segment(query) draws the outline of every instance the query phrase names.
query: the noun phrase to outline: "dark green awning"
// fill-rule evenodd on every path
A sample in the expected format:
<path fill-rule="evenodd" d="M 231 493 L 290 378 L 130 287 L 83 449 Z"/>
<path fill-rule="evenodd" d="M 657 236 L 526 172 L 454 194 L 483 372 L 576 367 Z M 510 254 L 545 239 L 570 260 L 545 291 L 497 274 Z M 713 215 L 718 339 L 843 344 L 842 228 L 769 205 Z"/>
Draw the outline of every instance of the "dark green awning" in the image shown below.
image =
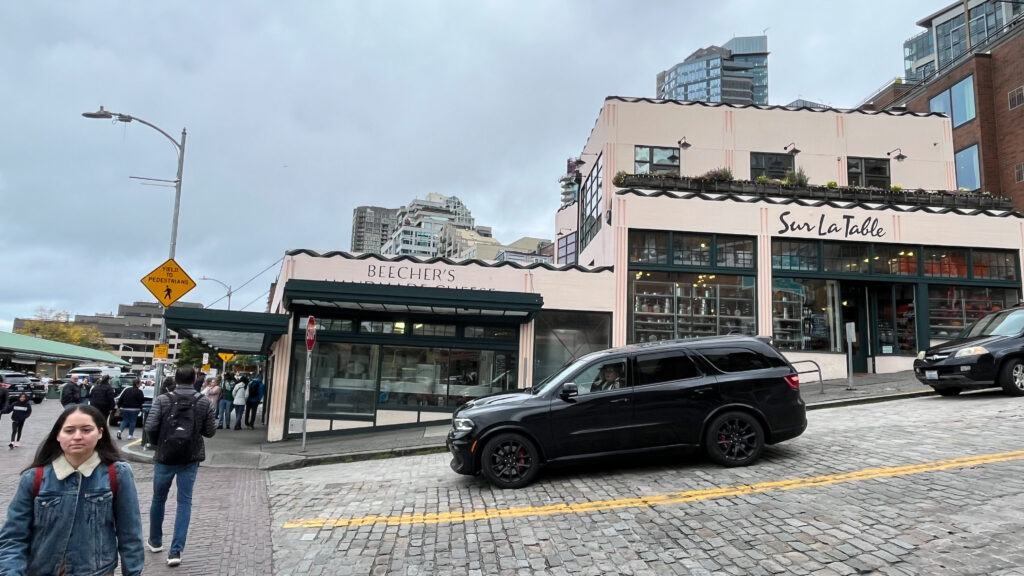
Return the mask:
<path fill-rule="evenodd" d="M 168 328 L 173 330 L 183 337 L 191 339 L 220 351 L 251 354 L 266 352 L 274 341 L 288 331 L 289 315 L 209 309 L 176 307 L 167 307 L 165 314 L 165 319 Z"/>
<path fill-rule="evenodd" d="M 511 318 L 526 322 L 544 306 L 541 294 L 485 290 L 425 287 L 342 282 L 300 280 L 292 279 L 285 284 L 283 297 L 286 305 L 290 308 L 295 305 L 362 311 L 428 314 Z"/>
<path fill-rule="evenodd" d="M 10 359 L 15 363 L 29 364 L 36 361 L 53 362 L 59 361 L 90 362 L 125 366 L 129 363 L 110 352 L 73 345 L 20 334 L 0 332 L 0 355 Z"/>

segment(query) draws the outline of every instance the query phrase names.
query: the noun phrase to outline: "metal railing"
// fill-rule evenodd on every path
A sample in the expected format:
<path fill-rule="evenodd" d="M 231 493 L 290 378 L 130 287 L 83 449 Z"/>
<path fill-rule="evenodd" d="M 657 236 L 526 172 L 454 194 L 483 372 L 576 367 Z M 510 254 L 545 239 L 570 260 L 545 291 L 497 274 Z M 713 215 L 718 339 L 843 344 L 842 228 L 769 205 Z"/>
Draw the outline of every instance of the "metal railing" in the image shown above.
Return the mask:
<path fill-rule="evenodd" d="M 804 374 L 817 372 L 819 377 L 820 391 L 821 394 L 824 394 L 824 384 L 821 370 L 820 365 L 816 362 L 812 360 L 798 360 L 789 362 L 793 365 L 804 363 L 812 364 L 815 367 L 812 369 L 801 371 L 797 370 L 797 374 Z"/>

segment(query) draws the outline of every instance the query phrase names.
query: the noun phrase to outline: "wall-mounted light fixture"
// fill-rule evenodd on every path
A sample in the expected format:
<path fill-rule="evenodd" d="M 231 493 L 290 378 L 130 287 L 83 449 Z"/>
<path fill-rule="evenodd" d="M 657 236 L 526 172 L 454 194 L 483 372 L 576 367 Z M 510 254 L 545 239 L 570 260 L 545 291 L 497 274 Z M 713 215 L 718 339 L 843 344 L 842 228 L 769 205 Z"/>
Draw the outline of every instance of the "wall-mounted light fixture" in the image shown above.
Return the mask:
<path fill-rule="evenodd" d="M 561 237 L 567 234 L 567 233 L 571 233 L 575 231 L 571 228 L 567 227 L 561 227 L 557 233 L 557 237 Z"/>
<path fill-rule="evenodd" d="M 681 150 L 685 150 L 689 149 L 692 145 L 688 143 L 686 137 L 684 136 L 678 141 L 678 145 Z"/>
<path fill-rule="evenodd" d="M 900 163 L 908 157 L 902 153 L 901 148 L 897 148 L 893 150 L 888 152 L 887 151 L 887 156 L 894 159 Z"/>
<path fill-rule="evenodd" d="M 795 146 L 795 142 L 792 142 L 784 147 L 784 151 L 785 151 L 794 156 L 802 152 Z"/>

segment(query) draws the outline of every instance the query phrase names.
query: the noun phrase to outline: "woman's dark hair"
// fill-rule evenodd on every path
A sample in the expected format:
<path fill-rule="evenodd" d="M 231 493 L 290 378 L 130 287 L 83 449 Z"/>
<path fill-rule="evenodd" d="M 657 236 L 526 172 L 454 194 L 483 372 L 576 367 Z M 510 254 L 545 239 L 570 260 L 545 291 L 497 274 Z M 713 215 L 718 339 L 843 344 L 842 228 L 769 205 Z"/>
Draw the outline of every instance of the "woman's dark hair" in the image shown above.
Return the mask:
<path fill-rule="evenodd" d="M 173 377 L 168 376 L 164 380 L 161 386 L 159 394 L 165 394 L 163 393 L 173 392 L 176 388 L 176 383 Z"/>
<path fill-rule="evenodd" d="M 101 431 L 101 435 L 95 447 L 95 451 L 103 463 L 108 465 L 123 460 L 119 450 L 112 440 L 108 426 L 101 412 L 91 405 L 76 404 L 65 409 L 55 422 L 49 434 L 38 449 L 32 463 L 24 471 L 50 464 L 63 453 L 57 437 L 69 415 L 77 411 L 89 415 L 93 420 L 97 428 Z"/>
<path fill-rule="evenodd" d="M 98 386 L 109 385 L 110 380 L 110 376 L 108 375 L 103 375 L 100 380 L 98 384 Z"/>

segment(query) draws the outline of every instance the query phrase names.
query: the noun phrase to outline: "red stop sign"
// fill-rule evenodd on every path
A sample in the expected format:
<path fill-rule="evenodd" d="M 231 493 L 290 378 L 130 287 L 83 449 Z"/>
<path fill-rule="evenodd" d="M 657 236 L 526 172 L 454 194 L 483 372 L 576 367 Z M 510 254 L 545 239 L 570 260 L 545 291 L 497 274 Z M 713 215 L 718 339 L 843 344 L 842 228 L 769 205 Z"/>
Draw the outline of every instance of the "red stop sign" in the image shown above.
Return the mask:
<path fill-rule="evenodd" d="M 314 316 L 309 316 L 306 327 L 305 336 L 307 351 L 311 352 L 315 346 L 316 340 L 316 322 Z"/>

